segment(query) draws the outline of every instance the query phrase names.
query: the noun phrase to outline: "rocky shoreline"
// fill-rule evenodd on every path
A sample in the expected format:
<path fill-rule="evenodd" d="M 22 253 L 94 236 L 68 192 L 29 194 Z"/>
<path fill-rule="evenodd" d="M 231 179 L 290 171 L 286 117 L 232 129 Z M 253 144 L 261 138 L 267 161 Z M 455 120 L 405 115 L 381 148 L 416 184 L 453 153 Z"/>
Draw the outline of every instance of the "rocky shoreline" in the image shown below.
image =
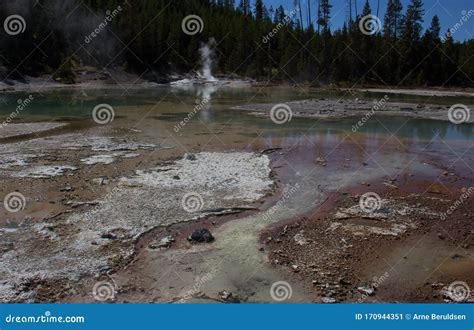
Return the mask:
<path fill-rule="evenodd" d="M 442 105 L 418 103 L 398 102 L 391 102 L 389 96 L 386 95 L 372 101 L 364 100 L 357 98 L 339 98 L 329 99 L 325 98 L 286 102 L 283 104 L 272 103 L 268 104 L 248 104 L 234 107 L 235 110 L 248 111 L 257 116 L 271 116 L 271 109 L 275 109 L 275 115 L 278 115 L 278 110 L 281 110 L 280 115 L 287 120 L 294 118 L 329 119 L 337 119 L 355 117 L 366 120 L 373 116 L 401 116 L 409 118 L 418 118 L 449 121 L 449 110 L 453 105 Z M 467 116 L 466 123 L 474 123 L 474 116 Z M 469 109 L 473 109 L 474 105 L 466 105 Z"/>
<path fill-rule="evenodd" d="M 452 212 L 446 220 L 444 214 L 461 194 L 474 191 L 472 184 L 461 188 L 460 183 L 451 176 L 444 179 L 442 184 L 435 185 L 406 175 L 393 180 L 386 186 L 378 181 L 345 188 L 338 193 L 329 194 L 325 202 L 309 215 L 296 218 L 264 231 L 261 236 L 261 242 L 273 266 L 293 275 L 293 281 L 302 281 L 313 295 L 313 301 L 324 303 L 353 302 L 410 302 L 456 302 L 447 292 L 448 284 L 461 280 L 471 283 L 474 279 L 471 269 L 474 265 L 472 261 L 474 241 L 469 215 L 474 211 L 472 202 Z M 363 186 L 370 186 L 370 190 L 376 192 L 380 197 L 378 210 L 369 213 L 360 208 L 361 193 L 367 189 Z M 407 248 L 422 240 L 426 242 L 426 246 Z M 431 272 L 431 267 L 436 267 L 439 261 L 441 268 Z"/>

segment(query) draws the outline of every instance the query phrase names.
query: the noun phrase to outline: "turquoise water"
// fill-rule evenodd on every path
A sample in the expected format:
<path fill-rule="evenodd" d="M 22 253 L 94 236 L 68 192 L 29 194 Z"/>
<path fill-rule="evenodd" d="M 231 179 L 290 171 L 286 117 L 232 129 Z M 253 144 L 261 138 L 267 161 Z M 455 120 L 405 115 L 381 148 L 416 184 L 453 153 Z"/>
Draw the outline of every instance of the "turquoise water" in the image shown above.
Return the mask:
<path fill-rule="evenodd" d="M 304 134 L 331 135 L 335 133 L 344 133 L 351 134 L 352 125 L 361 119 L 357 117 L 333 120 L 321 120 L 294 118 L 284 125 L 275 125 L 269 118 L 253 116 L 246 112 L 230 109 L 235 106 L 253 103 L 277 102 L 313 98 L 334 98 L 355 97 L 349 93 L 314 90 L 305 90 L 287 87 L 261 88 L 256 87 L 230 88 L 223 87 L 204 90 L 195 87 L 185 88 L 176 88 L 162 86 L 154 88 L 122 90 L 122 89 L 105 89 L 89 90 L 69 89 L 31 93 L 35 99 L 25 109 L 18 113 L 16 120 L 23 121 L 33 121 L 90 120 L 93 107 L 100 103 L 106 103 L 114 106 L 116 119 L 133 122 L 138 120 L 151 119 L 174 125 L 178 123 L 188 114 L 203 95 L 211 95 L 211 101 L 205 110 L 199 112 L 193 120 L 209 125 L 228 123 L 246 128 L 252 127 L 257 133 L 263 130 L 262 137 L 290 136 L 295 137 Z M 429 140 L 436 137 L 448 140 L 474 140 L 474 125 L 470 124 L 455 125 L 449 122 L 430 120 L 380 116 L 371 118 L 358 132 L 367 134 L 375 138 L 393 136 L 416 140 Z M 23 100 L 29 96 L 29 92 L 21 92 L 0 95 L 0 115 L 6 117 L 15 111 L 19 100 Z M 393 101 L 428 102 L 448 105 L 467 101 L 466 98 L 446 97 L 394 96 Z M 368 93 L 360 96 L 368 100 L 380 98 L 380 94 Z M 261 134 L 244 131 L 243 135 Z"/>

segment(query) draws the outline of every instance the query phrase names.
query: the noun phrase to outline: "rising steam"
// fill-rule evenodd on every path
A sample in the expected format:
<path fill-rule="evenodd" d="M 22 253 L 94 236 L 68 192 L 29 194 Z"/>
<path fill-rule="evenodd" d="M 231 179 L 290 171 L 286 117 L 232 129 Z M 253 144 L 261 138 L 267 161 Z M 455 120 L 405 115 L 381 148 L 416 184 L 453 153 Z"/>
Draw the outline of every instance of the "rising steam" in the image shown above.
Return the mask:
<path fill-rule="evenodd" d="M 213 82 L 218 80 L 212 75 L 212 70 L 214 54 L 214 47 L 216 43 L 215 38 L 210 38 L 207 43 L 203 43 L 199 51 L 201 59 L 202 64 L 202 68 L 198 75 L 200 79 L 207 81 Z"/>

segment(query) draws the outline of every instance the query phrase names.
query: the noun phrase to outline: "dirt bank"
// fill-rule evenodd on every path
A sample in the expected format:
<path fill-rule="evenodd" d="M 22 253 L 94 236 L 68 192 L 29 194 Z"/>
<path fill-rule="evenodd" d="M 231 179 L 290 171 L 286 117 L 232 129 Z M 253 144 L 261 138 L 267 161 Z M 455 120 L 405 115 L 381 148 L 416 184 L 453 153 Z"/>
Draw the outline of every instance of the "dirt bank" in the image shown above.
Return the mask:
<path fill-rule="evenodd" d="M 296 218 L 262 233 L 261 241 L 275 267 L 286 273 L 293 274 L 293 281 L 302 281 L 313 294 L 313 300 L 317 302 L 432 302 L 454 301 L 445 292 L 450 284 L 459 281 L 474 285 L 474 277 L 472 216 L 474 212 L 472 181 L 461 180 L 453 173 L 448 173 L 435 182 L 431 178 L 406 174 L 388 182 L 371 182 L 349 187 L 337 193 L 329 194 L 325 203 L 306 216 Z M 376 193 L 381 199 L 371 201 L 378 204 L 379 209 L 374 212 L 365 212 L 360 205 L 361 196 L 368 191 Z M 448 211 L 464 195 L 468 195 L 468 199 L 452 211 Z"/>

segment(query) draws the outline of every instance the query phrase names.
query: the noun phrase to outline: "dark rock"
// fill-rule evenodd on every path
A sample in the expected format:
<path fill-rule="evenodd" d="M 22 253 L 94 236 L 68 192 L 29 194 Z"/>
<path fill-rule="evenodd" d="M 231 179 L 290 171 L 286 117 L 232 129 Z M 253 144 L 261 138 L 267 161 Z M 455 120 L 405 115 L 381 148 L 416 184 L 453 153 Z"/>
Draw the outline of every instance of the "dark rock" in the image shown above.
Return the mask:
<path fill-rule="evenodd" d="M 208 243 L 214 241 L 214 238 L 208 229 L 202 228 L 203 229 L 198 229 L 194 231 L 188 239 L 189 241 L 196 242 L 204 242 Z"/>
<path fill-rule="evenodd" d="M 112 240 L 117 239 L 117 236 L 114 234 L 109 232 L 107 233 L 103 233 L 101 236 L 101 238 L 106 239 L 110 239 Z"/>
<path fill-rule="evenodd" d="M 14 249 L 14 247 L 13 243 L 1 242 L 0 243 L 0 252 L 4 253 Z"/>

